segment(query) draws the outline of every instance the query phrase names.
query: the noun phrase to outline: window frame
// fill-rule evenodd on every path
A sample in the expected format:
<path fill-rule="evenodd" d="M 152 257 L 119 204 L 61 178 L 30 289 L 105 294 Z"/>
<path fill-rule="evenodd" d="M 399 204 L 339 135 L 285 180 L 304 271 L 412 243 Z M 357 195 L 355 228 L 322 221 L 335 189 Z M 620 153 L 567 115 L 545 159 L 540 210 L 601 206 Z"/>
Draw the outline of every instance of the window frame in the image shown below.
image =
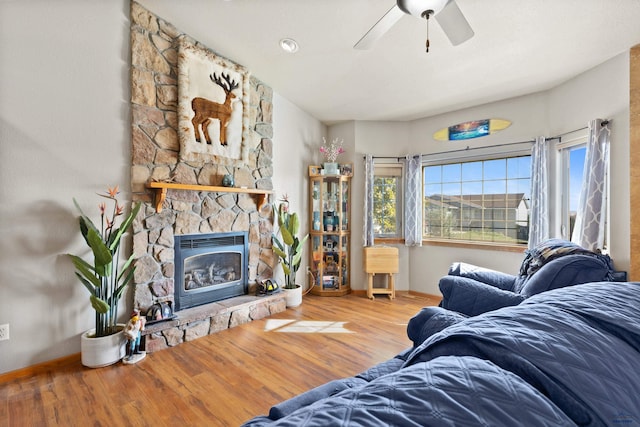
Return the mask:
<path fill-rule="evenodd" d="M 559 202 L 560 209 L 558 213 L 558 232 L 562 239 L 571 240 L 570 207 L 570 197 L 571 193 L 570 188 L 571 181 L 570 157 L 571 151 L 580 148 L 586 149 L 588 139 L 588 135 L 582 135 L 563 142 L 560 140 L 556 145 L 558 152 L 560 168 L 558 179 L 560 183 L 559 194 L 560 201 Z M 583 180 L 584 178 L 584 165 L 583 167 Z"/>
<path fill-rule="evenodd" d="M 375 180 L 379 177 L 397 177 L 395 208 L 396 207 L 396 233 L 378 234 L 374 232 L 374 240 L 397 241 L 404 240 L 404 211 L 405 207 L 404 198 L 405 187 L 404 182 L 404 175 L 405 165 L 401 162 L 374 162 L 373 185 L 375 192 Z M 373 215 L 375 217 L 375 210 L 372 205 Z M 375 218 L 374 219 L 374 227 L 375 225 Z"/>
<path fill-rule="evenodd" d="M 499 151 L 504 149 L 504 145 L 484 147 L 479 147 L 473 150 L 484 150 L 484 153 L 476 153 L 465 155 L 457 155 L 453 158 L 450 153 L 441 153 L 442 155 L 435 154 L 431 156 L 425 155 L 432 158 L 423 159 L 422 164 L 422 178 L 423 210 L 425 209 L 424 198 L 424 171 L 426 167 L 433 166 L 442 166 L 450 164 L 460 164 L 477 161 L 486 161 L 506 159 L 527 156 L 531 156 L 531 141 L 519 143 L 513 143 L 514 146 L 523 144 L 527 144 L 527 148 L 518 148 L 514 147 L 505 151 Z M 426 244 L 463 247 L 483 248 L 495 250 L 518 251 L 516 252 L 524 251 L 527 247 L 527 243 L 503 242 L 474 240 L 454 239 L 439 237 L 433 237 L 424 235 L 424 223 L 425 219 L 423 216 L 423 243 Z"/>

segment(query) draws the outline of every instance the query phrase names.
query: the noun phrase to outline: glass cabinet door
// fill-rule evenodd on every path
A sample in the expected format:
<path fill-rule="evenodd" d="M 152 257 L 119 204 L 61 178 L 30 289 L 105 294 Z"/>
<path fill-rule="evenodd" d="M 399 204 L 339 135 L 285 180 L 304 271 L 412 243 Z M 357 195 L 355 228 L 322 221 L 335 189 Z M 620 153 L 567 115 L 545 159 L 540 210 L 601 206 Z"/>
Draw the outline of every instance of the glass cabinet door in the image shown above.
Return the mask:
<path fill-rule="evenodd" d="M 311 252 L 309 265 L 313 278 L 311 292 L 317 295 L 330 296 L 338 296 L 345 295 L 350 292 L 349 274 L 350 262 L 350 229 L 350 175 L 322 175 L 320 166 L 311 166 L 309 171 L 310 211 L 309 221 L 310 225 L 310 240 Z"/>
<path fill-rule="evenodd" d="M 342 285 L 347 287 L 349 284 L 349 263 L 350 259 L 349 248 L 350 248 L 349 243 L 349 235 L 344 235 L 340 237 L 342 242 L 341 245 L 341 272 L 340 270 Z"/>
<path fill-rule="evenodd" d="M 341 188 L 340 191 L 341 215 L 341 220 L 340 222 L 342 231 L 349 231 L 349 226 L 350 208 L 349 204 L 350 200 L 350 182 L 345 180 L 340 183 Z"/>
<path fill-rule="evenodd" d="M 341 286 L 340 253 L 336 236 L 332 235 L 323 235 L 324 247 L 322 273 L 323 274 L 322 281 L 323 286 L 322 287 L 323 290 L 338 290 Z"/>
<path fill-rule="evenodd" d="M 320 197 L 320 190 L 322 182 L 318 179 L 313 179 L 310 181 L 311 189 L 311 210 L 312 214 L 311 221 L 311 229 L 314 231 L 322 231 L 322 213 L 321 209 L 322 203 Z"/>
<path fill-rule="evenodd" d="M 322 236 L 312 235 L 310 239 L 311 241 L 312 257 L 310 267 L 312 274 L 315 279 L 311 286 L 320 286 L 321 275 L 320 277 L 324 249 L 322 243 Z"/>

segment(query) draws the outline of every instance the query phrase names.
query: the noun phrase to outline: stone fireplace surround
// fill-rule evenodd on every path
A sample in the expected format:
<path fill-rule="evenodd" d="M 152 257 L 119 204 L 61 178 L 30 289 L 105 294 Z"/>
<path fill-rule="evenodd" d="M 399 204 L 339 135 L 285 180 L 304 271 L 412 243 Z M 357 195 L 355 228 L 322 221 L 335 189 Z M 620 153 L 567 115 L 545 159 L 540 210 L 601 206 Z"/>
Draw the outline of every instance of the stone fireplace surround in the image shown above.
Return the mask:
<path fill-rule="evenodd" d="M 219 187 L 225 174 L 233 174 L 236 186 L 272 190 L 272 89 L 251 75 L 249 132 L 244 143 L 248 144 L 249 156 L 246 162 L 220 158 L 213 161 L 209 157 L 187 162 L 180 160 L 177 117 L 178 89 L 177 83 L 178 43 L 180 37 L 190 37 L 132 0 L 131 5 L 131 66 L 132 150 L 131 184 L 134 201 L 142 201 L 144 205 L 134 223 L 133 249 L 136 259 L 135 288 L 132 305 L 144 311 L 157 301 L 174 301 L 174 235 L 235 231 L 247 231 L 249 238 L 249 294 L 179 311 L 178 318 L 149 325 L 145 332 L 146 350 L 150 352 L 166 348 L 285 310 L 283 293 L 265 297 L 255 297 L 256 281 L 271 277 L 274 258 L 271 248 L 271 236 L 273 228 L 271 204 L 267 203 L 259 210 L 253 197 L 249 194 L 169 189 L 160 213 L 153 207 L 153 192 L 145 186 L 152 181 L 163 181 Z"/>

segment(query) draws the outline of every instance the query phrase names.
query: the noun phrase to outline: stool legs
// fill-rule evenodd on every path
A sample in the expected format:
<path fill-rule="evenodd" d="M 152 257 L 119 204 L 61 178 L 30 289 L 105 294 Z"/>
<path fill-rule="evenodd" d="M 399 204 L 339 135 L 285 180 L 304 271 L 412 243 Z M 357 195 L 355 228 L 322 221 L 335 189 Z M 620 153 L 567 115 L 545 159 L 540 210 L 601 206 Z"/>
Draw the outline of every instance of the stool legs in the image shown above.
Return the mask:
<path fill-rule="evenodd" d="M 380 273 L 382 274 L 386 274 L 389 276 L 388 281 L 388 288 L 373 288 L 373 278 L 376 273 L 368 273 L 368 280 L 367 297 L 370 299 L 374 299 L 374 294 L 387 294 L 391 300 L 395 298 L 395 294 L 394 273 Z"/>

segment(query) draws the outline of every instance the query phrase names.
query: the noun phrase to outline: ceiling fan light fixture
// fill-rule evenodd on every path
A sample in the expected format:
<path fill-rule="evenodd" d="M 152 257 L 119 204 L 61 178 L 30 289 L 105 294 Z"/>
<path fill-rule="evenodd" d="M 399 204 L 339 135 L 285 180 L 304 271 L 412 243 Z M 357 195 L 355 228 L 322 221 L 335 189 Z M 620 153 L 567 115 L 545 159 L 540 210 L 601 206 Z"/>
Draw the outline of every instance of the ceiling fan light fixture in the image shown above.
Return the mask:
<path fill-rule="evenodd" d="M 424 12 L 428 10 L 432 10 L 434 14 L 439 13 L 447 4 L 451 0 L 397 0 L 397 5 L 401 10 L 410 15 L 420 18 Z"/>
<path fill-rule="evenodd" d="M 280 46 L 285 52 L 290 53 L 294 53 L 298 51 L 299 47 L 298 43 L 293 39 L 291 38 L 284 38 L 279 41 Z"/>

